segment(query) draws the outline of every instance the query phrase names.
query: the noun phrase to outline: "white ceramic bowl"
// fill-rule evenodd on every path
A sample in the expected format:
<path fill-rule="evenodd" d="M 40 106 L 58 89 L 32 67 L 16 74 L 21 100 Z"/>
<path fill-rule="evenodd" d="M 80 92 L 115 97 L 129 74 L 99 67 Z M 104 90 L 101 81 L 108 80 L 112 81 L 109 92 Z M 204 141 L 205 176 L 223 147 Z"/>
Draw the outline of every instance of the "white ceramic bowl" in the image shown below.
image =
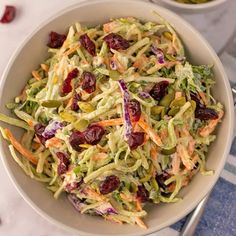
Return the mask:
<path fill-rule="evenodd" d="M 171 9 L 171 10 L 175 11 L 179 13 L 185 13 L 189 14 L 198 13 L 206 13 L 210 11 L 211 11 L 223 6 L 222 5 L 228 0 L 214 0 L 210 2 L 199 4 L 192 4 L 180 3 L 173 0 L 150 0 L 157 3 L 160 3 L 161 5 Z"/>
<path fill-rule="evenodd" d="M 151 21 L 157 21 L 157 16 L 151 13 L 154 10 L 171 22 L 182 39 L 186 48 L 188 58 L 192 63 L 199 64 L 214 64 L 214 70 L 216 82 L 214 89 L 214 96 L 225 105 L 225 116 L 223 121 L 218 130 L 217 139 L 211 147 L 208 156 L 207 167 L 216 171 L 213 176 L 204 177 L 199 174 L 195 176 L 191 184 L 182 191 L 183 200 L 173 204 L 168 204 L 152 205 L 147 207 L 148 215 L 145 220 L 148 226 L 148 230 L 143 230 L 135 226 L 114 224 L 103 220 L 103 218 L 86 215 L 82 215 L 74 209 L 65 196 L 61 196 L 59 200 L 54 199 L 51 192 L 47 190 L 44 184 L 35 181 L 26 176 L 20 168 L 10 156 L 7 143 L 1 139 L 0 146 L 1 158 L 9 175 L 19 192 L 28 203 L 40 214 L 50 221 L 62 227 L 88 235 L 129 235 L 135 236 L 149 234 L 169 225 L 175 222 L 183 217 L 192 210 L 211 189 L 214 185 L 224 165 L 230 147 L 233 127 L 233 103 L 229 83 L 221 63 L 216 54 L 200 34 L 196 31 L 187 23 L 178 16 L 171 12 L 156 5 L 141 1 L 102 0 L 98 1 L 88 1 L 71 7 L 57 14 L 52 18 L 43 23 L 40 27 L 31 34 L 14 54 L 1 80 L 0 95 L 0 112 L 9 113 L 5 107 L 5 104 L 20 92 L 29 77 L 32 70 L 37 67 L 39 63 L 47 57 L 47 49 L 46 45 L 48 37 L 48 33 L 52 30 L 59 32 L 65 32 L 71 24 L 78 21 L 84 24 L 95 25 L 107 21 L 111 18 L 128 16 L 132 16 Z M 19 138 L 21 134 L 21 130 L 14 128 L 14 135 Z M 4 124 L 0 124 L 1 126 L 8 127 Z"/>

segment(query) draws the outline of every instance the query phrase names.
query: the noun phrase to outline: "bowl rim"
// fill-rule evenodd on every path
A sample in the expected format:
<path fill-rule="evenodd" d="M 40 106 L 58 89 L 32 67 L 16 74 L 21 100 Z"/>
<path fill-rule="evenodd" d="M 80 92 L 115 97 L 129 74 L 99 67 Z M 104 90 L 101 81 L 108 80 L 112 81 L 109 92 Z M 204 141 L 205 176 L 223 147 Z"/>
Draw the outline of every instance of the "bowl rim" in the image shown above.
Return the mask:
<path fill-rule="evenodd" d="M 214 178 L 211 183 L 209 189 L 199 193 L 200 197 L 187 206 L 183 212 L 165 222 L 154 227 L 150 227 L 144 231 L 137 231 L 136 233 L 120 234 L 116 234 L 116 236 L 142 236 L 150 234 L 169 226 L 173 224 L 192 211 L 196 206 L 211 190 L 214 186 L 219 177 L 220 173 L 222 170 L 231 146 L 231 142 L 233 137 L 233 129 L 230 129 L 230 131 L 225 139 L 224 155 L 221 157 L 223 157 L 219 163 L 217 171 L 215 171 Z M 20 54 L 23 47 L 27 45 L 33 35 L 53 20 L 66 13 L 76 8 L 95 4 L 104 3 L 115 2 L 120 3 L 120 0 L 93 0 L 87 1 L 83 0 L 82 2 L 75 3 L 61 10 L 54 13 L 53 15 L 42 21 L 29 33 L 16 49 L 12 55 L 2 75 L 0 82 L 0 96 L 2 94 L 7 77 L 10 70 L 15 60 Z M 209 51 L 218 66 L 227 90 L 228 103 L 233 109 L 233 99 L 232 94 L 230 97 L 231 92 L 230 85 L 226 74 L 222 64 L 220 60 L 215 52 L 210 45 L 197 30 L 181 17 L 175 13 L 163 7 L 158 5 L 158 6 L 150 2 L 146 2 L 142 0 L 122 0 L 122 1 L 131 3 L 138 2 L 141 4 L 144 4 L 154 8 L 159 8 L 161 11 L 173 16 L 179 20 L 181 24 L 188 28 L 193 34 L 197 35 L 205 46 Z M 82 235 L 90 236 L 94 236 L 94 234 L 79 230 L 65 224 L 55 219 L 49 215 L 37 206 L 30 197 L 26 194 L 18 183 L 16 178 L 15 178 L 7 161 L 7 158 L 1 158 L 4 167 L 11 181 L 19 193 L 26 202 L 41 216 L 45 219 L 57 226 L 61 228 L 70 232 L 77 233 L 79 232 Z M 234 109 L 228 111 L 229 119 L 229 127 L 233 127 L 234 123 Z M 5 157 L 2 143 L 3 142 L 1 138 L 0 143 L 0 154 Z"/>
<path fill-rule="evenodd" d="M 226 2 L 228 0 L 214 0 L 210 2 L 198 4 L 188 4 L 184 3 L 176 2 L 172 0 L 159 0 L 173 7 L 180 8 L 178 9 L 193 10 L 205 10 L 216 7 Z"/>

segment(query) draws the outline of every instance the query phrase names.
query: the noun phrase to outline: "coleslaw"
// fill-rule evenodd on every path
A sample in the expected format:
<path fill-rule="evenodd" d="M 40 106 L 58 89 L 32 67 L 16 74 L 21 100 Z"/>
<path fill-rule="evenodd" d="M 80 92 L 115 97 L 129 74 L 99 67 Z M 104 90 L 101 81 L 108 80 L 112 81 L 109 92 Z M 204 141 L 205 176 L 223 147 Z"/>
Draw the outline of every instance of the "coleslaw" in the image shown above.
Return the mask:
<path fill-rule="evenodd" d="M 159 23 L 145 22 L 132 17 L 113 19 L 107 23 L 93 27 L 81 26 L 78 22 L 70 27 L 67 35 L 51 32 L 48 45 L 50 56 L 38 69 L 32 71 L 32 75 L 19 96 L 6 106 L 14 114 L 14 118 L 0 113 L 0 120 L 25 130 L 19 142 L 8 128 L 0 128 L 3 138 L 7 140 L 12 157 L 29 177 L 42 182 L 53 192 L 55 198 L 66 192 L 70 201 L 79 212 L 97 215 L 114 222 L 121 223 L 136 224 L 143 228 L 147 227 L 143 221 L 147 213 L 143 207 L 148 203 L 173 203 L 179 200 L 178 193 L 185 186 L 189 184 L 193 176 L 198 172 L 204 175 L 210 175 L 214 173 L 205 169 L 206 155 L 210 144 L 216 137 L 214 131 L 224 114 L 223 106 L 212 97 L 211 89 L 215 82 L 211 65 L 193 65 L 188 62 L 180 38 L 167 21 L 159 16 Z"/>

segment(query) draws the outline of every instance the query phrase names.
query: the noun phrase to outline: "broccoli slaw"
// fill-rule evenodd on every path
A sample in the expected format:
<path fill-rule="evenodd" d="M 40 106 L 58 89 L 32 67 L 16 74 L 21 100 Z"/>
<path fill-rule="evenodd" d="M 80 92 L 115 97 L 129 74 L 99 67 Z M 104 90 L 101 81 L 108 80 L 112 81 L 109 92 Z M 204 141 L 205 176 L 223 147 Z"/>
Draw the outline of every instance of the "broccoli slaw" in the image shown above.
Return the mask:
<path fill-rule="evenodd" d="M 211 65 L 192 65 L 187 61 L 182 43 L 175 31 L 163 18 L 159 17 L 159 23 L 147 22 L 131 17 L 114 19 L 100 26 L 88 27 L 76 23 L 69 28 L 67 36 L 52 32 L 48 43 L 50 56 L 38 69 L 32 71 L 32 75 L 20 95 L 12 102 L 5 105 L 14 114 L 15 118 L 0 113 L 0 120 L 23 129 L 24 133 L 19 142 L 9 129 L 0 127 L 3 138 L 7 140 L 12 157 L 30 178 L 45 183 L 57 199 L 64 191 L 68 196 L 69 200 L 79 212 L 97 215 L 114 222 L 121 223 L 136 224 L 143 228 L 147 227 L 143 220 L 147 213 L 144 208 L 146 203 L 173 203 L 179 200 L 178 193 L 185 186 L 189 184 L 193 176 L 199 172 L 204 175 L 210 175 L 214 173 L 205 169 L 206 157 L 209 146 L 216 138 L 214 131 L 224 114 L 223 105 L 215 100 L 211 93 L 211 89 L 215 82 Z"/>

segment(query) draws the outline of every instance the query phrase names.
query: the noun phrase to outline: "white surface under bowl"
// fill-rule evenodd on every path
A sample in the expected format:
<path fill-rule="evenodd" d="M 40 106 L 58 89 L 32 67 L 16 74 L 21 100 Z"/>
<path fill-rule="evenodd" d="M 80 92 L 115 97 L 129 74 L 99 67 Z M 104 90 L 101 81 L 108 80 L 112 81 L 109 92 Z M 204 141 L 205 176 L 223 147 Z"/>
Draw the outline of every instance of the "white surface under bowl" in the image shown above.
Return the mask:
<path fill-rule="evenodd" d="M 214 64 L 214 70 L 216 81 L 217 82 L 213 92 L 215 97 L 225 105 L 225 116 L 223 121 L 218 130 L 217 139 L 210 149 L 208 156 L 207 167 L 216 171 L 213 176 L 204 177 L 199 174 L 195 176 L 190 185 L 181 192 L 183 200 L 173 204 L 162 204 L 155 206 L 154 205 L 147 207 L 148 215 L 145 220 L 149 228 L 145 231 L 135 226 L 114 224 L 103 220 L 102 218 L 86 215 L 79 214 L 68 201 L 64 195 L 58 200 L 54 200 L 51 192 L 47 190 L 44 184 L 35 181 L 26 176 L 20 168 L 10 156 L 7 143 L 1 139 L 0 146 L 1 157 L 11 179 L 18 190 L 23 197 L 37 212 L 50 221 L 62 227 L 72 231 L 80 232 L 80 235 L 130 235 L 134 236 L 150 234 L 177 221 L 191 211 L 198 203 L 210 190 L 217 180 L 222 169 L 230 147 L 233 128 L 233 106 L 232 97 L 228 81 L 221 63 L 215 53 L 204 39 L 187 23 L 178 16 L 167 10 L 155 5 L 140 1 L 102 0 L 98 1 L 91 1 L 72 6 L 48 20 L 29 36 L 13 56 L 3 76 L 0 89 L 0 111 L 7 114 L 9 113 L 4 105 L 19 93 L 27 81 L 32 70 L 37 67 L 39 63 L 47 57 L 47 49 L 46 45 L 49 32 L 52 30 L 58 32 L 65 32 L 71 24 L 79 20 L 82 24 L 95 25 L 108 21 L 112 17 L 132 16 L 140 18 L 147 21 L 157 21 L 157 16 L 151 13 L 154 10 L 171 22 L 182 39 L 186 48 L 187 55 L 190 62 L 198 64 Z M 19 138 L 22 132 L 18 128 L 14 128 L 14 135 Z M 7 125 L 1 123 L 1 126 L 8 127 Z"/>
<path fill-rule="evenodd" d="M 160 3 L 160 5 L 164 6 L 170 9 L 179 13 L 186 13 L 190 14 L 197 13 L 206 13 L 210 11 L 211 11 L 223 6 L 222 5 L 228 0 L 214 0 L 206 3 L 198 4 L 192 4 L 180 3 L 173 0 L 150 0 L 156 3 Z"/>

